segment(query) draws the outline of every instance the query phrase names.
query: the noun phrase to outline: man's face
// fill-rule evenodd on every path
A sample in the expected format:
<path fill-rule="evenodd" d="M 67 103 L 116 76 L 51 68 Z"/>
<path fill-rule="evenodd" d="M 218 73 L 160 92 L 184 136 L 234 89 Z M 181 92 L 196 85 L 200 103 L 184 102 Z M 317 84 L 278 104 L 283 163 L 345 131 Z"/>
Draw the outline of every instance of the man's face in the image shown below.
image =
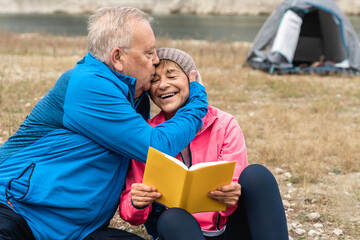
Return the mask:
<path fill-rule="evenodd" d="M 131 25 L 134 34 L 131 48 L 128 51 L 123 57 L 123 68 L 124 66 L 123 74 L 133 77 L 137 78 L 135 93 L 135 98 L 139 97 L 142 93 L 148 91 L 150 88 L 152 78 L 153 79 L 155 72 L 155 65 L 159 63 L 159 60 L 156 53 L 155 44 L 155 37 L 152 29 L 150 25 L 145 21 L 134 21 Z"/>
<path fill-rule="evenodd" d="M 174 63 L 165 65 L 161 62 L 156 68 L 156 72 L 154 77 L 151 83 L 150 94 L 151 98 L 158 107 L 164 112 L 166 119 L 171 118 L 175 114 L 177 110 L 185 105 L 188 99 L 189 95 L 189 81 L 185 73 Z"/>

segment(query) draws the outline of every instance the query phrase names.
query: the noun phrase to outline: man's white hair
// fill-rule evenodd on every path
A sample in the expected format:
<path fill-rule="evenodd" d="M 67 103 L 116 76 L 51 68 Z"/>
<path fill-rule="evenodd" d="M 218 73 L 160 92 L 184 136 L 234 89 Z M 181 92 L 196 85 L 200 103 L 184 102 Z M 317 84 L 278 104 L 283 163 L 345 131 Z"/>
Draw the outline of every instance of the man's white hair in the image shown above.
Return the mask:
<path fill-rule="evenodd" d="M 88 51 L 97 59 L 107 64 L 110 62 L 110 53 L 114 47 L 119 47 L 124 49 L 124 51 L 131 47 L 133 38 L 133 33 L 131 26 L 132 21 L 147 21 L 150 25 L 152 18 L 148 15 L 139 9 L 128 7 L 105 7 L 97 10 L 90 16 L 88 24 Z"/>

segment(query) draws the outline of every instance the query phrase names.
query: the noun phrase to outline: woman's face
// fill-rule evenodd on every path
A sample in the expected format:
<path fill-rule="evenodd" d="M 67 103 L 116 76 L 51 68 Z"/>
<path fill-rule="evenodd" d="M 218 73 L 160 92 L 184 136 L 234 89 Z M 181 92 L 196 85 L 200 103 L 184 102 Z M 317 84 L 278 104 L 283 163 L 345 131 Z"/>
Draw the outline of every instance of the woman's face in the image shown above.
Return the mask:
<path fill-rule="evenodd" d="M 185 73 L 173 62 L 168 61 L 165 65 L 162 60 L 155 70 L 155 75 L 151 83 L 150 91 L 150 95 L 154 103 L 164 112 L 166 119 L 170 119 L 176 112 L 177 110 L 185 105 L 188 99 L 189 95 L 189 81 Z"/>

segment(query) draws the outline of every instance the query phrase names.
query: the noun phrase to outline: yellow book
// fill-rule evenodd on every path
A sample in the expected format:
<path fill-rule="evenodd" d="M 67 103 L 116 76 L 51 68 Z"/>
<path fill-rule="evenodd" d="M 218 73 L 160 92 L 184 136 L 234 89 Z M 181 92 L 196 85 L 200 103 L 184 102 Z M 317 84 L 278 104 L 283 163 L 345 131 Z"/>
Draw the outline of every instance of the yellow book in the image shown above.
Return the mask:
<path fill-rule="evenodd" d="M 186 210 L 191 213 L 210 211 L 222 211 L 226 209 L 226 205 L 208 197 L 208 193 L 212 190 L 214 190 L 223 185 L 231 184 L 236 162 L 218 161 L 220 162 L 210 162 L 195 164 L 189 168 L 183 163 L 177 159 L 161 152 L 149 146 L 149 148 L 143 180 L 143 184 L 149 185 L 154 187 L 162 194 L 158 202 L 168 207 L 178 207 Z"/>

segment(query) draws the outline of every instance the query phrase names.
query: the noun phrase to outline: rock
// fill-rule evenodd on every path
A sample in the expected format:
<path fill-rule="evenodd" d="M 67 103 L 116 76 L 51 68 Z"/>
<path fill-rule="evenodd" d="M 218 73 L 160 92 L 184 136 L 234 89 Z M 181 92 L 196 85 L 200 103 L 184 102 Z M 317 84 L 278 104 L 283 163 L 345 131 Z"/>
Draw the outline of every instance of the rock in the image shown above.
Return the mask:
<path fill-rule="evenodd" d="M 286 194 L 282 197 L 286 199 L 291 199 L 291 195 L 290 194 Z"/>
<path fill-rule="evenodd" d="M 286 171 L 280 168 L 277 168 L 273 171 L 277 174 L 282 174 Z"/>
<path fill-rule="evenodd" d="M 306 231 L 304 229 L 298 228 L 296 230 L 295 228 L 295 233 L 298 235 L 303 235 Z"/>
<path fill-rule="evenodd" d="M 292 176 L 292 174 L 288 172 L 284 173 L 284 176 L 288 178 L 291 178 Z"/>
<path fill-rule="evenodd" d="M 290 202 L 287 200 L 283 200 L 283 205 L 285 209 L 287 209 L 291 207 Z"/>
<path fill-rule="evenodd" d="M 316 228 L 323 228 L 323 224 L 321 223 L 315 223 L 313 226 Z"/>
<path fill-rule="evenodd" d="M 288 193 L 292 193 L 297 191 L 296 190 L 295 188 L 290 188 L 289 190 L 288 188 Z"/>
<path fill-rule="evenodd" d="M 343 234 L 343 231 L 340 229 L 336 229 L 332 232 L 337 236 L 339 236 Z"/>
<path fill-rule="evenodd" d="M 314 237 L 320 235 L 320 233 L 314 230 L 310 230 L 308 233 L 308 234 L 310 237 Z"/>
<path fill-rule="evenodd" d="M 294 229 L 298 228 L 302 228 L 304 226 L 302 224 L 297 221 L 295 221 L 291 224 Z"/>
<path fill-rule="evenodd" d="M 320 214 L 316 212 L 312 213 L 311 213 L 307 215 L 308 218 L 313 221 L 314 220 L 318 220 L 320 218 Z"/>

